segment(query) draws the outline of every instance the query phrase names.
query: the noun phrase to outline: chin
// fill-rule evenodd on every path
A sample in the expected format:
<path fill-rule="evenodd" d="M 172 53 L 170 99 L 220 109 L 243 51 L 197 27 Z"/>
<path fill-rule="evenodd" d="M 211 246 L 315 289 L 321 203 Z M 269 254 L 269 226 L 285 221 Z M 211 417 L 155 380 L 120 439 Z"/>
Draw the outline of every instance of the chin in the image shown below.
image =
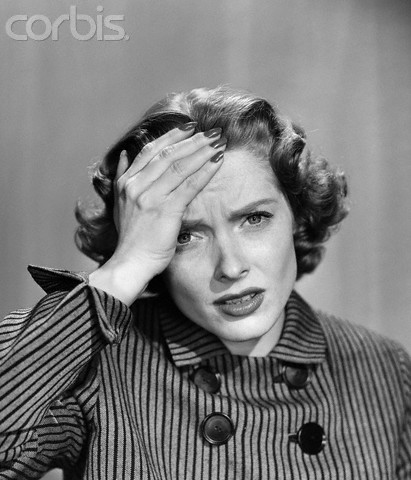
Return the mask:
<path fill-rule="evenodd" d="M 233 342 L 243 342 L 258 339 L 268 332 L 273 325 L 262 325 L 257 319 L 245 318 L 241 320 L 232 321 L 224 325 L 220 325 L 212 332 L 222 339 Z"/>

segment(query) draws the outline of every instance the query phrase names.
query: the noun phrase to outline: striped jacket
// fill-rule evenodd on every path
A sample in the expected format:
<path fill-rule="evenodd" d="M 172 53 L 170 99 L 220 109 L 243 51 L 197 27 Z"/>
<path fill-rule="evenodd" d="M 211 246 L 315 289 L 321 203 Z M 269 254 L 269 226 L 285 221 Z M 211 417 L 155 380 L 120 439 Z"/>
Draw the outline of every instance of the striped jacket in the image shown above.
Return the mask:
<path fill-rule="evenodd" d="M 48 294 L 32 309 L 18 310 L 5 318 L 0 328 L 0 479 L 34 479 L 53 467 L 63 468 L 67 479 L 151 479 L 155 480 L 250 479 L 345 479 L 411 479 L 411 359 L 399 345 L 364 329 L 314 311 L 293 291 L 286 308 L 286 318 L 280 341 L 266 358 L 232 356 L 217 338 L 188 320 L 166 300 L 155 297 L 138 300 L 131 309 L 106 293 L 88 285 L 86 275 L 29 266 L 30 273 Z"/>

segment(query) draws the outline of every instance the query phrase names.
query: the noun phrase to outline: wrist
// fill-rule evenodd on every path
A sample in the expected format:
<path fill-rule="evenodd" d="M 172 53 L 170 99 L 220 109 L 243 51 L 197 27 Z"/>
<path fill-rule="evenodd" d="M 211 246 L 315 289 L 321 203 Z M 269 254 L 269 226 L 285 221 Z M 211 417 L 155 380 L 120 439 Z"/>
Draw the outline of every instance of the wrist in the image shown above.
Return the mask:
<path fill-rule="evenodd" d="M 138 298 L 142 295 L 151 279 L 155 275 L 150 275 L 145 267 L 141 265 L 138 266 L 128 263 L 119 262 L 114 259 L 111 259 L 89 275 L 89 285 L 98 288 L 115 297 L 124 303 L 129 306 Z"/>

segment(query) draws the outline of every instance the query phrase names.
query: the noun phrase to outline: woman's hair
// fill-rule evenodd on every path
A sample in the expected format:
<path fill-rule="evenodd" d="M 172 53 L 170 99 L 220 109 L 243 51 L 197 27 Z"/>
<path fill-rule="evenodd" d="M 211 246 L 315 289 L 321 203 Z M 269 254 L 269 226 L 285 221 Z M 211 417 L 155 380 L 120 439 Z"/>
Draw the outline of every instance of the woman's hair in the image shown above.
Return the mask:
<path fill-rule="evenodd" d="M 75 235 L 76 244 L 81 251 L 101 265 L 111 257 L 117 245 L 117 233 L 113 218 L 114 197 L 113 184 L 121 151 L 126 149 L 130 164 L 145 145 L 171 129 L 190 121 L 197 121 L 196 132 L 206 131 L 215 127 L 220 127 L 228 141 L 226 150 L 246 149 L 261 158 L 268 160 L 283 191 L 291 205 L 295 222 L 294 241 L 297 263 L 297 279 L 306 273 L 312 272 L 320 262 L 324 249 L 323 244 L 348 212 L 346 200 L 347 186 L 344 174 L 330 166 L 324 158 L 312 158 L 307 148 L 304 130 L 280 115 L 276 108 L 265 100 L 249 93 L 224 87 L 212 89 L 200 88 L 187 92 L 170 94 L 147 111 L 139 122 L 132 127 L 108 152 L 103 159 L 92 167 L 92 182 L 97 193 L 102 199 L 102 205 L 83 207 L 79 202 L 75 211 L 79 226 Z M 151 281 L 149 290 L 158 291 L 158 281 Z"/>

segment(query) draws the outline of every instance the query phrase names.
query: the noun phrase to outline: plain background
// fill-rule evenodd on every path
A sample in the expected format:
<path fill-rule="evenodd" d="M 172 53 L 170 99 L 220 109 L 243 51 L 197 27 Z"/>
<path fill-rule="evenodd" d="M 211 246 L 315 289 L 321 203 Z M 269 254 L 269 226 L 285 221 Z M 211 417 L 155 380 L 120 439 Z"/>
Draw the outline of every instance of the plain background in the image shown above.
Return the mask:
<path fill-rule="evenodd" d="M 44 14 L 52 20 L 68 12 L 74 2 L 37 0 L 2 0 L 0 7 L 1 150 L 0 201 L 1 206 L 0 251 L 1 280 L 0 305 L 2 315 L 16 307 L 30 307 L 42 294 L 25 270 L 28 263 L 78 270 L 93 270 L 94 264 L 77 251 L 72 240 L 76 224 L 72 212 L 77 198 L 93 198 L 87 170 L 146 108 L 169 92 L 222 84 L 245 88 L 271 100 L 307 130 L 310 146 L 347 172 L 350 186 L 351 212 L 339 232 L 329 243 L 326 256 L 316 273 L 300 281 L 297 289 L 315 306 L 371 328 L 402 342 L 411 352 L 411 245 L 411 159 L 411 3 L 407 0 L 251 0 L 152 0 L 84 1 L 76 4 L 78 13 L 97 17 L 97 6 L 104 6 L 103 15 L 125 15 L 121 23 L 130 39 L 118 41 L 77 41 L 63 23 L 58 41 L 15 41 L 6 36 L 4 25 L 10 16 Z M 44 27 L 38 23 L 33 30 L 40 34 Z M 87 32 L 84 23 L 78 31 Z"/>

